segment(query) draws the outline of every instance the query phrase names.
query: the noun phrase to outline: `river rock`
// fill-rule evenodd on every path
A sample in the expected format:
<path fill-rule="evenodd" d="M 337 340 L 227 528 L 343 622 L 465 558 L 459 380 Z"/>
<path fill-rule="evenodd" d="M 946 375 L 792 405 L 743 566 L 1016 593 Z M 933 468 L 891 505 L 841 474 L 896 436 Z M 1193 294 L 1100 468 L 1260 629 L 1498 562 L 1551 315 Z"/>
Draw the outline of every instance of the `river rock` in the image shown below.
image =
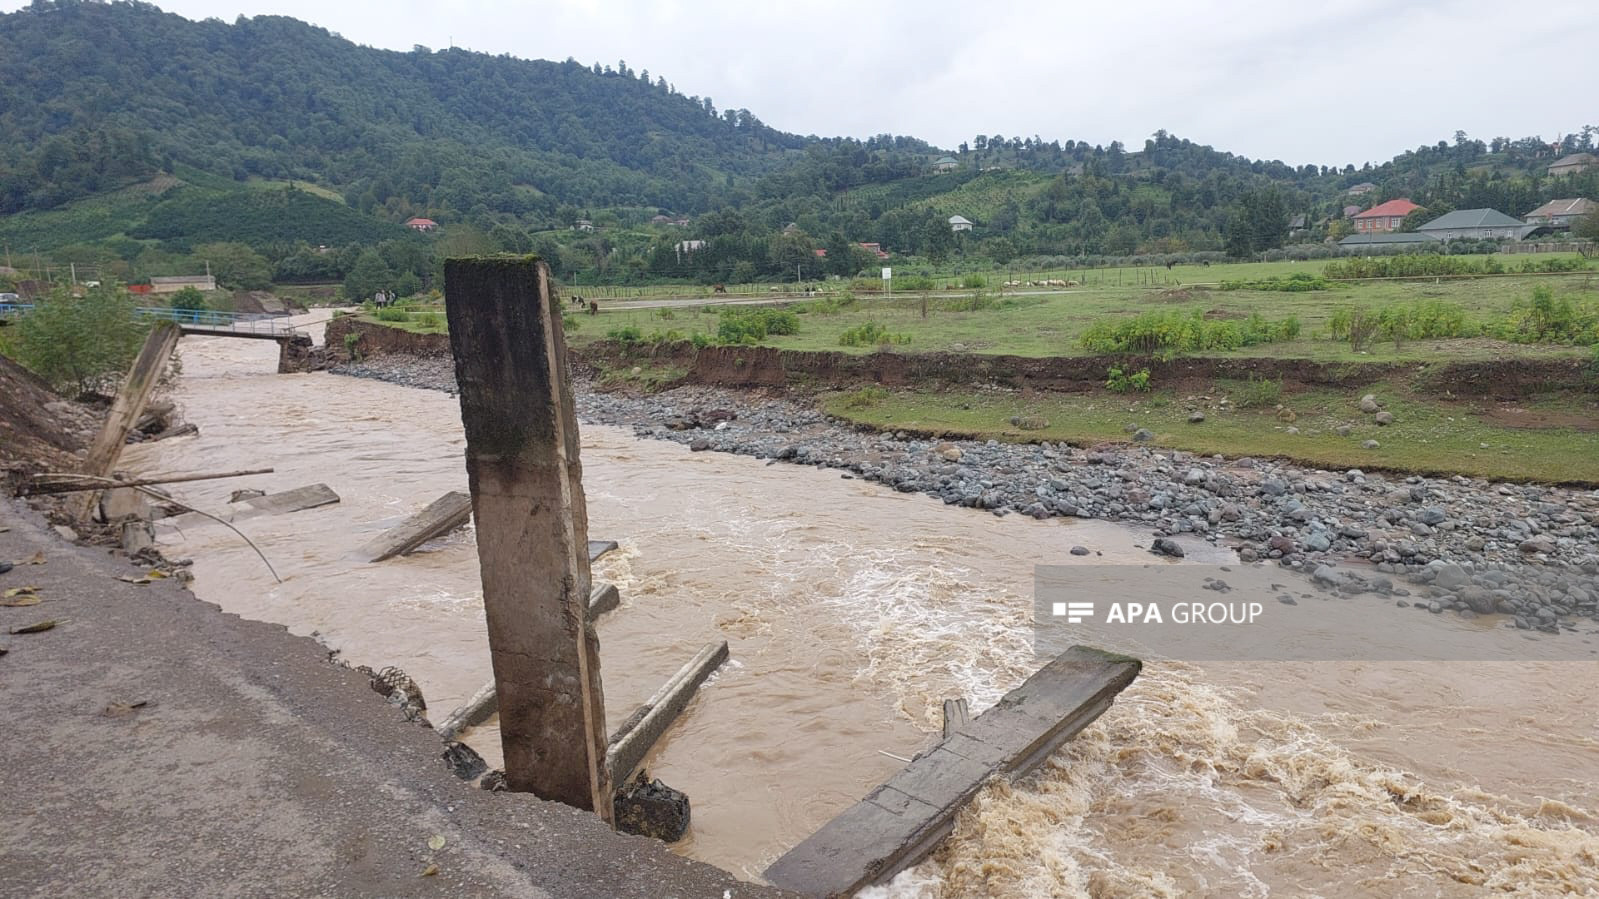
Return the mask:
<path fill-rule="evenodd" d="M 1156 437 L 1152 432 L 1144 428 L 1137 428 L 1132 435 L 1132 441 L 1142 443 L 1153 441 Z"/>
<path fill-rule="evenodd" d="M 1381 407 L 1374 394 L 1367 394 L 1360 399 L 1359 404 L 1359 408 L 1361 412 L 1368 414 L 1374 414 L 1381 411 Z"/>
<path fill-rule="evenodd" d="M 1391 425 L 1394 421 L 1394 417 L 1391 412 L 1383 411 L 1377 413 L 1373 416 L 1373 420 L 1377 425 L 1382 426 Z"/>
<path fill-rule="evenodd" d="M 1362 443 L 1363 448 L 1370 450 L 1374 450 L 1380 448 L 1380 444 L 1377 440 L 1369 439 Z"/>
<path fill-rule="evenodd" d="M 1184 558 L 1185 552 L 1179 543 L 1169 538 L 1163 537 L 1155 539 L 1151 547 L 1151 552 L 1155 554 L 1164 555 L 1176 558 Z"/>
<path fill-rule="evenodd" d="M 1200 411 L 1193 411 L 1188 417 L 1188 423 L 1195 424 L 1204 422 L 1206 417 L 1204 413 Z"/>

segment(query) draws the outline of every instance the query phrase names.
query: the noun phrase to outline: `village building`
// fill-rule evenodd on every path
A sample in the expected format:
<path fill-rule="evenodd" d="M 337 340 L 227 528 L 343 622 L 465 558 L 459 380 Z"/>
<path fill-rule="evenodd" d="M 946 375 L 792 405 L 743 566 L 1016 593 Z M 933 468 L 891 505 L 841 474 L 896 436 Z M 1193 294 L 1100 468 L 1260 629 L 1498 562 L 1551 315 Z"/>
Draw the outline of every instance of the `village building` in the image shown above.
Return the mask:
<path fill-rule="evenodd" d="M 889 258 L 890 254 L 882 249 L 879 243 L 873 242 L 863 242 L 858 245 L 872 253 L 880 260 L 885 260 Z"/>
<path fill-rule="evenodd" d="M 1518 240 L 1539 226 L 1527 224 L 1496 210 L 1484 208 L 1480 209 L 1457 210 L 1419 226 L 1418 232 L 1433 236 L 1441 240 L 1464 239 L 1505 239 Z"/>
<path fill-rule="evenodd" d="M 1525 216 L 1526 223 L 1555 228 L 1569 228 L 1580 218 L 1593 214 L 1599 214 L 1599 204 L 1585 198 L 1552 200 L 1533 210 Z"/>
<path fill-rule="evenodd" d="M 670 224 L 672 220 L 670 217 L 663 214 L 657 214 L 650 219 L 651 224 L 660 225 L 665 225 Z"/>
<path fill-rule="evenodd" d="M 958 161 L 952 157 L 946 155 L 939 158 L 932 163 L 932 171 L 935 173 L 945 173 L 955 171 L 959 165 Z"/>
<path fill-rule="evenodd" d="M 1358 234 L 1395 232 L 1399 230 L 1405 217 L 1411 212 L 1421 207 L 1406 198 L 1398 198 L 1378 205 L 1353 216 L 1355 230 Z"/>
<path fill-rule="evenodd" d="M 573 223 L 573 230 L 588 232 L 592 232 L 596 230 L 591 220 L 580 219 Z"/>
<path fill-rule="evenodd" d="M 405 222 L 406 227 L 419 232 L 430 232 L 438 229 L 438 224 L 433 220 L 423 217 L 414 217 Z"/>
<path fill-rule="evenodd" d="M 974 223 L 960 215 L 952 215 L 948 221 L 952 231 L 957 233 L 971 231 Z"/>
<path fill-rule="evenodd" d="M 1548 174 L 1552 177 L 1580 174 L 1595 168 L 1599 168 L 1599 157 L 1592 153 L 1583 152 L 1566 156 L 1556 161 L 1548 167 Z"/>
<path fill-rule="evenodd" d="M 1438 243 L 1438 238 L 1418 232 L 1382 232 L 1378 233 L 1362 233 L 1349 235 L 1338 242 L 1339 247 L 1356 249 L 1367 247 L 1385 247 L 1401 246 L 1422 248 L 1426 246 Z"/>
<path fill-rule="evenodd" d="M 214 277 L 210 274 L 205 275 L 154 277 L 150 278 L 150 293 L 158 295 L 176 293 L 188 287 L 192 287 L 201 291 L 215 291 L 217 287 Z"/>
<path fill-rule="evenodd" d="M 1368 181 L 1351 186 L 1345 193 L 1352 196 L 1360 196 L 1376 191 L 1377 185 Z"/>

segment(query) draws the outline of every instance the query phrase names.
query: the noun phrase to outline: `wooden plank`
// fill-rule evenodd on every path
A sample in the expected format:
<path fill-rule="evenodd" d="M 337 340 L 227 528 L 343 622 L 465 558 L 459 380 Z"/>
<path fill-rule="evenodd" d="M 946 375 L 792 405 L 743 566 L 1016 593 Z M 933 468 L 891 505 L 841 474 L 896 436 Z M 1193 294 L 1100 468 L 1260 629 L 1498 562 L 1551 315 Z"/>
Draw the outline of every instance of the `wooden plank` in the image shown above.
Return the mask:
<path fill-rule="evenodd" d="M 490 680 L 471 697 L 467 703 L 451 712 L 435 729 L 444 739 L 452 739 L 460 732 L 483 723 L 497 714 L 498 707 L 494 681 Z M 590 592 L 589 611 L 591 619 L 616 608 L 619 604 L 619 592 L 614 584 L 604 583 L 598 585 Z"/>
<path fill-rule="evenodd" d="M 22 491 L 24 495 L 41 495 L 76 492 L 87 490 L 108 490 L 141 486 L 150 486 L 229 478 L 273 473 L 273 468 L 258 469 L 207 474 L 189 474 L 155 475 L 139 479 L 118 480 L 115 487 L 101 483 L 90 483 L 67 476 L 59 479 L 52 479 L 48 476 L 36 476 Z"/>
<path fill-rule="evenodd" d="M 339 503 L 341 498 L 325 484 L 316 484 L 277 493 L 248 498 L 232 503 L 213 513 L 214 518 L 190 512 L 162 520 L 161 526 L 180 529 L 203 526 L 217 519 L 232 523 L 264 515 L 284 514 Z"/>
<path fill-rule="evenodd" d="M 361 550 L 360 554 L 366 561 L 374 563 L 408 553 L 430 540 L 454 530 L 470 521 L 472 507 L 471 494 L 451 490 L 398 525 L 388 530 Z"/>
<path fill-rule="evenodd" d="M 1142 666 L 1138 660 L 1077 645 L 1063 653 L 981 715 L 953 731 L 931 751 L 921 756 L 768 867 L 763 875 L 772 885 L 813 896 L 843 896 L 888 879 L 927 856 L 949 832 L 958 813 L 991 777 L 1023 775 L 1103 713 L 1119 692 L 1132 682 Z"/>
<path fill-rule="evenodd" d="M 170 322 L 160 322 L 152 328 L 115 397 L 110 413 L 85 458 L 81 473 L 94 477 L 109 477 L 131 432 L 154 391 L 161 374 L 181 335 L 178 327 Z M 98 494 L 93 490 L 85 492 L 72 507 L 77 520 L 86 520 L 94 509 Z"/>
<path fill-rule="evenodd" d="M 610 740 L 606 762 L 615 782 L 626 781 L 691 700 L 700 686 L 728 657 L 728 643 L 724 640 L 710 643 L 704 647 L 621 725 Z"/>
<path fill-rule="evenodd" d="M 967 701 L 963 698 L 944 700 L 943 707 L 943 724 L 942 735 L 946 740 L 963 726 L 971 720 Z"/>
<path fill-rule="evenodd" d="M 591 583 L 586 506 L 581 485 L 580 444 L 559 307 L 548 285 L 548 268 L 534 257 L 451 259 L 445 262 L 446 312 L 466 439 L 466 465 L 472 498 L 492 666 L 495 674 L 507 787 L 612 817 L 612 787 L 605 765 L 606 731 L 598 642 L 587 611 Z"/>
<path fill-rule="evenodd" d="M 252 517 L 244 513 L 253 513 L 275 515 L 307 510 L 340 502 L 340 497 L 327 484 L 315 484 L 307 486 L 245 499 L 229 504 L 234 513 L 232 520 L 236 520 L 240 517 Z"/>

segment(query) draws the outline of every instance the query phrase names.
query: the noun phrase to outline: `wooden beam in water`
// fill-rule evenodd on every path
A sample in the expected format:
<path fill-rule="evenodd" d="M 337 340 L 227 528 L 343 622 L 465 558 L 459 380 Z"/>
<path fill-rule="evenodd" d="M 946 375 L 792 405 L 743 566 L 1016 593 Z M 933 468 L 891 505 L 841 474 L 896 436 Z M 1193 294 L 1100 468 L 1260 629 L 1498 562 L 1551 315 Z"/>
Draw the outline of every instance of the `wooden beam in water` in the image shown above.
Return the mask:
<path fill-rule="evenodd" d="M 498 707 L 494 681 L 490 680 L 470 697 L 467 703 L 451 712 L 435 729 L 445 739 L 454 739 L 461 731 L 480 725 L 497 714 Z M 619 592 L 613 583 L 601 583 L 590 592 L 589 611 L 591 619 L 616 608 L 619 603 Z"/>
<path fill-rule="evenodd" d="M 581 483 L 580 442 L 573 400 L 560 309 L 548 284 L 548 268 L 534 257 L 451 259 L 445 262 L 446 311 L 467 446 L 465 456 L 475 521 L 491 658 L 499 707 L 508 788 L 595 812 L 608 822 L 612 816 L 612 787 L 605 763 L 606 739 L 599 645 L 586 609 L 591 589 L 586 506 Z"/>
<path fill-rule="evenodd" d="M 709 643 L 628 718 L 611 738 L 607 754 L 607 764 L 615 782 L 626 781 L 655 744 L 682 712 L 702 684 L 728 657 L 728 643 L 724 640 Z"/>
<path fill-rule="evenodd" d="M 109 477 L 130 434 L 153 393 L 161 374 L 181 335 L 177 326 L 170 322 L 160 322 L 152 328 L 119 389 L 107 418 L 86 456 L 82 473 L 95 478 Z M 88 519 L 97 501 L 97 491 L 89 490 L 71 506 L 78 521 Z"/>
<path fill-rule="evenodd" d="M 450 532 L 469 522 L 472 510 L 471 494 L 452 490 L 381 535 L 361 550 L 360 554 L 367 562 L 376 563 L 411 552 L 430 540 Z"/>
<path fill-rule="evenodd" d="M 867 886 L 883 882 L 925 858 L 952 829 L 955 817 L 992 776 L 1017 777 L 1031 770 L 1110 707 L 1114 697 L 1133 681 L 1142 666 L 1139 660 L 1077 645 L 1058 657 L 978 717 L 952 730 L 950 735 L 768 867 L 763 876 L 775 886 L 814 896 L 845 896 Z"/>

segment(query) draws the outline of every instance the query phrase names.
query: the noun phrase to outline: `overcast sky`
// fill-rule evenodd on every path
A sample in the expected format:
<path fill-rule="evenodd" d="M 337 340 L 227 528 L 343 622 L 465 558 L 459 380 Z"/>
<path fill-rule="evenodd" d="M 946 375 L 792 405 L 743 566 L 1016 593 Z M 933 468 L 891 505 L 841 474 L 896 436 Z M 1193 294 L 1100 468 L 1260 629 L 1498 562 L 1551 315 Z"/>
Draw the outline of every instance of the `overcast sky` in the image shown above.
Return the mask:
<path fill-rule="evenodd" d="M 359 43 L 393 49 L 460 47 L 521 57 L 617 64 L 663 76 L 685 94 L 712 97 L 718 109 L 746 108 L 773 127 L 804 134 L 863 136 L 886 132 L 910 134 L 949 148 L 979 133 L 1107 143 L 1119 139 L 1133 150 L 1158 129 L 1250 157 L 1319 164 L 1377 162 L 1463 129 L 1474 137 L 1543 135 L 1547 140 L 1599 120 L 1591 91 L 1560 89 L 1561 79 L 1591 79 L 1599 36 L 1599 10 L 1593 0 L 1545 0 L 1535 4 L 1485 0 L 1340 0 L 1326 4 L 1287 0 L 1076 2 L 1065 0 L 916 0 L 768 2 L 757 0 L 652 0 L 648 2 L 459 0 L 160 0 L 157 5 L 192 18 L 282 14 L 318 24 Z M 0 0 L 6 12 L 26 4 Z"/>

